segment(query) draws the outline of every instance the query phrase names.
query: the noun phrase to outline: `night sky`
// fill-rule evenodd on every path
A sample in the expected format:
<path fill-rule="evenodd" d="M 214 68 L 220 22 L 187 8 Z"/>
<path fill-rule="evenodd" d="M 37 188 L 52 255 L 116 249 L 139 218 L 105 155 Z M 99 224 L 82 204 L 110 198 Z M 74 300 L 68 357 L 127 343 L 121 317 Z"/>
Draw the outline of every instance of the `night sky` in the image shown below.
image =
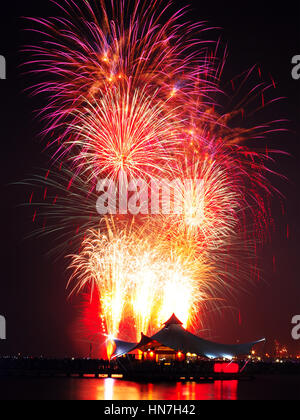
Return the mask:
<path fill-rule="evenodd" d="M 67 356 L 88 355 L 88 343 L 80 343 L 79 338 L 75 333 L 78 314 L 78 303 L 76 299 L 67 300 L 68 293 L 66 289 L 67 277 L 65 260 L 55 261 L 45 255 L 55 245 L 47 238 L 24 239 L 32 230 L 32 209 L 26 209 L 19 206 L 29 200 L 31 189 L 18 187 L 15 183 L 49 166 L 47 157 L 42 151 L 44 145 L 39 134 L 42 128 L 41 122 L 35 117 L 35 111 L 44 105 L 42 98 L 32 98 L 25 90 L 34 82 L 19 65 L 30 58 L 20 51 L 25 44 L 34 42 L 39 38 L 23 30 L 30 26 L 20 17 L 25 16 L 45 17 L 57 14 L 57 8 L 47 0 L 11 1 L 2 4 L 0 20 L 0 55 L 5 55 L 7 62 L 7 80 L 0 80 L 1 101 L 0 105 L 1 155 L 1 216 L 2 223 L 1 252 L 0 313 L 7 318 L 7 341 L 0 341 L 0 354 L 12 355 L 20 353 L 24 355 Z M 193 19 L 209 21 L 210 26 L 220 27 L 223 41 L 228 43 L 229 52 L 226 73 L 232 77 L 255 64 L 259 64 L 266 79 L 271 74 L 278 85 L 276 96 L 285 98 L 273 108 L 275 113 L 274 118 L 284 118 L 290 121 L 286 125 L 289 131 L 275 136 L 269 140 L 270 146 L 287 152 L 289 156 L 278 157 L 276 170 L 288 178 L 287 182 L 274 176 L 274 182 L 284 196 L 286 214 L 282 215 L 280 203 L 275 197 L 272 206 L 276 229 L 272 234 L 272 240 L 260 253 L 260 264 L 263 274 L 261 282 L 248 288 L 248 293 L 240 292 L 234 302 L 228 302 L 228 306 L 233 306 L 235 310 L 226 310 L 209 325 L 210 337 L 221 342 L 245 341 L 267 337 L 269 349 L 275 338 L 295 352 L 300 348 L 299 343 L 291 339 L 291 318 L 300 312 L 300 267 L 299 248 L 300 226 L 300 200 L 299 196 L 300 170 L 299 114 L 300 110 L 300 80 L 296 81 L 291 78 L 291 58 L 300 53 L 300 36 L 299 25 L 300 7 L 292 6 L 292 2 L 246 2 L 240 2 L 239 7 L 230 1 L 190 1 L 194 11 L 191 15 Z M 242 325 L 238 322 L 238 311 L 241 311 Z M 175 4 L 182 6 L 185 2 L 177 0 Z M 272 264 L 275 255 L 275 272 Z M 287 239 L 287 225 L 289 230 L 289 239 Z"/>

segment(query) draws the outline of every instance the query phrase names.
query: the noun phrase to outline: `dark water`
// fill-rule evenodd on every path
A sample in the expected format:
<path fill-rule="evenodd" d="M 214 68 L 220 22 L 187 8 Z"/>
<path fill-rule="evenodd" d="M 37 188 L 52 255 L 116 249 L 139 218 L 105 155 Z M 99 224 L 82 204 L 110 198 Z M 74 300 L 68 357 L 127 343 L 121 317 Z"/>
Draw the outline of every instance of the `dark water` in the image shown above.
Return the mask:
<path fill-rule="evenodd" d="M 219 381 L 207 384 L 191 382 L 185 383 L 166 383 L 144 384 L 113 379 L 104 379 L 50 378 L 0 378 L 0 400 L 7 400 L 31 399 L 38 400 L 167 400 L 249 400 L 268 399 L 279 400 L 300 399 L 300 375 L 292 376 L 259 376 L 251 381 Z"/>

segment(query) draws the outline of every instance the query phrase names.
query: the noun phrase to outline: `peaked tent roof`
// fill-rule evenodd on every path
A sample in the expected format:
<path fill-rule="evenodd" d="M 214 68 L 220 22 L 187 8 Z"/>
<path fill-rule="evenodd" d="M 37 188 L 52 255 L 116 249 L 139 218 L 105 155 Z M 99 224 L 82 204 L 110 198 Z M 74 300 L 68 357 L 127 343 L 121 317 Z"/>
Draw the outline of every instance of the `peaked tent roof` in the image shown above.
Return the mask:
<path fill-rule="evenodd" d="M 182 327 L 182 323 L 174 315 L 164 324 L 164 328 L 150 338 L 142 334 L 141 342 L 136 344 L 123 342 L 119 340 L 115 340 L 116 348 L 114 355 L 116 357 L 129 353 L 144 346 L 149 343 L 155 342 L 172 349 L 175 351 L 180 351 L 184 353 L 190 353 L 209 358 L 211 359 L 224 358 L 230 359 L 237 356 L 249 354 L 255 344 L 266 341 L 264 339 L 244 344 L 232 345 L 228 345 L 211 342 L 203 339 L 189 332 Z"/>
<path fill-rule="evenodd" d="M 168 325 L 173 325 L 174 323 L 174 325 L 178 324 L 179 325 L 183 325 L 183 324 L 175 315 L 174 313 L 169 320 L 166 323 L 162 324 L 166 327 L 170 326 Z"/>

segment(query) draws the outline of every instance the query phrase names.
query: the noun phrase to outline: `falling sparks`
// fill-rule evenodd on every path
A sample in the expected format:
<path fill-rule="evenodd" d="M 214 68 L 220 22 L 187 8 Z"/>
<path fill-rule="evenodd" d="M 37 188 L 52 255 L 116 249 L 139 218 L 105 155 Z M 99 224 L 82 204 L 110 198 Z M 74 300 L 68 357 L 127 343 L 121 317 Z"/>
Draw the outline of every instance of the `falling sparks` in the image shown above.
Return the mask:
<path fill-rule="evenodd" d="M 118 337 L 121 322 L 123 318 L 133 319 L 135 327 L 132 332 L 136 339 L 139 337 L 140 332 L 151 333 L 161 326 L 165 319 L 172 315 L 172 311 L 176 310 L 186 326 L 190 324 L 192 315 L 191 308 L 196 308 L 199 303 L 205 296 L 209 275 L 209 271 L 200 258 L 187 258 L 179 247 L 170 252 L 163 237 L 158 238 L 139 236 L 135 233 L 126 231 L 119 233 L 110 231 L 109 237 L 95 231 L 90 231 L 83 244 L 83 251 L 78 255 L 72 256 L 72 263 L 70 267 L 73 271 L 72 279 L 76 278 L 79 291 L 83 290 L 87 284 L 91 283 L 99 291 L 101 308 L 105 320 L 108 333 L 114 337 Z"/>
<path fill-rule="evenodd" d="M 65 18 L 31 19 L 42 28 L 43 44 L 29 48 L 35 64 L 47 79 L 34 87 L 34 94 L 49 93 L 49 100 L 41 113 L 46 119 L 47 146 L 58 169 L 48 171 L 41 181 L 44 186 L 43 199 L 52 202 L 46 219 L 55 223 L 54 228 L 44 230 L 54 232 L 62 241 L 67 231 L 66 244 L 77 247 L 70 253 L 72 274 L 69 284 L 80 293 L 88 287 L 99 295 L 99 332 L 110 337 L 122 336 L 122 325 L 126 324 L 132 339 L 139 339 L 140 332 L 153 333 L 174 311 L 186 327 L 198 324 L 199 314 L 208 303 L 220 301 L 222 293 L 234 288 L 231 280 L 245 271 L 240 256 L 244 248 L 248 257 L 256 254 L 258 244 L 263 243 L 270 216 L 269 204 L 272 188 L 267 177 L 274 153 L 270 148 L 252 149 L 248 140 L 261 139 L 266 134 L 275 132 L 273 120 L 250 127 L 246 120 L 269 105 L 260 67 L 256 67 L 229 82 L 231 110 L 223 110 L 218 101 L 226 96 L 222 86 L 222 75 L 226 59 L 218 57 L 220 46 L 204 39 L 207 29 L 203 23 L 193 24 L 184 22 L 184 10 L 171 14 L 170 5 L 158 0 L 148 2 L 132 1 L 130 8 L 121 0 L 107 9 L 103 1 L 78 1 L 76 5 L 66 0 L 58 4 Z M 160 212 L 134 217 L 130 214 L 114 216 L 109 220 L 96 214 L 95 184 L 100 179 L 116 180 L 121 172 L 128 178 L 142 178 L 149 185 L 152 180 L 159 179 L 172 186 L 174 194 L 167 205 L 182 206 L 183 212 L 176 214 Z M 248 88 L 244 98 L 238 96 L 254 74 L 259 77 L 259 85 Z M 113 352 L 112 340 L 106 339 L 109 359 Z M 272 89 L 277 86 L 272 78 Z"/>

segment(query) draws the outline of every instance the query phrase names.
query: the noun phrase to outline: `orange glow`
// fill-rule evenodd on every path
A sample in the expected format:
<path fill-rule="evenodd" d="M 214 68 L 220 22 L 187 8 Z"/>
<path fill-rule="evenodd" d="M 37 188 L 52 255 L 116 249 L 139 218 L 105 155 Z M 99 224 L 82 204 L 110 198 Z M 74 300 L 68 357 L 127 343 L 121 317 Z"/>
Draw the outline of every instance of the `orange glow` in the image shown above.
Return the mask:
<path fill-rule="evenodd" d="M 134 232 L 112 232 L 107 237 L 96 231 L 90 231 L 84 240 L 81 254 L 74 256 L 72 266 L 74 270 L 74 276 L 80 283 L 80 289 L 84 288 L 92 278 L 96 288 L 99 293 L 103 324 L 107 334 L 115 337 L 119 336 L 122 319 L 130 316 L 135 320 L 132 329 L 133 339 L 139 341 L 141 330 L 147 335 L 154 334 L 169 317 L 175 312 L 177 317 L 183 322 L 184 329 L 193 323 L 193 316 L 197 311 L 199 303 L 206 297 L 199 289 L 199 277 L 204 285 L 209 273 L 209 268 L 203 262 L 200 255 L 197 259 L 191 257 L 195 251 L 189 243 L 173 248 L 169 253 L 166 232 L 162 231 L 160 237 L 156 234 L 154 239 L 149 234 L 147 239 Z"/>
<path fill-rule="evenodd" d="M 185 356 L 181 351 L 179 351 L 176 356 L 177 358 L 177 360 L 182 361 L 184 360 Z"/>
<path fill-rule="evenodd" d="M 116 349 L 116 345 L 114 341 L 113 340 L 109 340 L 107 343 L 107 354 L 108 360 L 111 360 L 111 358 L 114 353 Z"/>
<path fill-rule="evenodd" d="M 178 89 L 174 88 L 173 89 L 171 92 L 170 96 L 171 98 L 175 96 L 177 92 L 177 90 Z"/>

